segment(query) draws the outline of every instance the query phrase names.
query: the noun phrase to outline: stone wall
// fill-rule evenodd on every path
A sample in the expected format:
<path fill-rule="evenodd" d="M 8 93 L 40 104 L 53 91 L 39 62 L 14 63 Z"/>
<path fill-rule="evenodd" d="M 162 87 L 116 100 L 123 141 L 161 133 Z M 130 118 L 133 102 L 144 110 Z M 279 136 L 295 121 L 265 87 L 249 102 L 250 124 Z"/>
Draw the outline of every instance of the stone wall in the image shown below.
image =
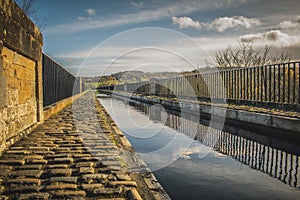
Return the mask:
<path fill-rule="evenodd" d="M 0 3 L 0 152 L 30 131 L 30 129 L 43 120 L 42 87 L 42 43 L 43 39 L 40 31 L 33 23 L 12 0 L 1 0 Z"/>

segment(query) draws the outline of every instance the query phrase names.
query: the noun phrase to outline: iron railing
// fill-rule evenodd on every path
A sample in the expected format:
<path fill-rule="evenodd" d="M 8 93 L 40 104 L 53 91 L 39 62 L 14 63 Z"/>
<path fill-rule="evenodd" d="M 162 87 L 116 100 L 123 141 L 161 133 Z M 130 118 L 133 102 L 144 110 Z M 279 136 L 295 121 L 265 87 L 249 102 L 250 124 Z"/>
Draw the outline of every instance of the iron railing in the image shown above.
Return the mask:
<path fill-rule="evenodd" d="M 43 61 L 43 105 L 45 107 L 61 100 L 72 96 L 81 92 L 80 90 L 83 90 L 82 91 L 86 89 L 85 85 L 81 82 L 79 78 L 77 78 L 65 69 L 51 58 L 45 54 L 44 53 L 42 57 Z M 80 88 L 80 84 L 82 84 L 81 86 Z"/>
<path fill-rule="evenodd" d="M 129 83 L 113 86 L 105 86 L 98 89 L 109 90 L 123 91 L 148 94 L 154 93 L 157 95 L 166 96 L 187 97 L 194 95 L 199 99 L 208 101 L 220 98 L 225 99 L 230 103 L 238 103 L 280 108 L 296 109 L 299 110 L 300 98 L 300 61 L 292 62 L 245 68 L 235 68 L 211 72 L 180 76 L 164 79 L 157 79 L 145 82 Z M 155 92 L 151 91 L 151 84 L 154 84 Z"/>

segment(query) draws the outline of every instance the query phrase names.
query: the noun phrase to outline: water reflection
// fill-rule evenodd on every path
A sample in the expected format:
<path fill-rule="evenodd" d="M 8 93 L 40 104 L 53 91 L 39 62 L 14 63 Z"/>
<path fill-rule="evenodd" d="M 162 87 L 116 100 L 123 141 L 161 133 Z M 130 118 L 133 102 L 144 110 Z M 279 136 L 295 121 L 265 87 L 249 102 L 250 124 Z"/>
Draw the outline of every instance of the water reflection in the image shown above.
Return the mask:
<path fill-rule="evenodd" d="M 226 125 L 223 130 L 212 130 L 208 131 L 209 127 L 208 128 L 209 121 L 201 119 L 200 123 L 194 120 L 192 115 L 185 114 L 182 116 L 177 112 L 166 110 L 160 106 L 150 106 L 142 103 L 132 102 L 125 102 L 135 107 L 135 109 L 148 115 L 150 120 L 164 123 L 164 125 L 183 133 L 202 143 L 207 146 L 212 147 L 217 151 L 221 153 L 232 157 L 238 161 L 249 166 L 254 169 L 259 170 L 291 186 L 299 189 L 300 185 L 299 181 L 300 175 L 299 170 L 299 160 L 300 150 L 298 145 L 271 137 L 258 134 L 257 133 Z"/>

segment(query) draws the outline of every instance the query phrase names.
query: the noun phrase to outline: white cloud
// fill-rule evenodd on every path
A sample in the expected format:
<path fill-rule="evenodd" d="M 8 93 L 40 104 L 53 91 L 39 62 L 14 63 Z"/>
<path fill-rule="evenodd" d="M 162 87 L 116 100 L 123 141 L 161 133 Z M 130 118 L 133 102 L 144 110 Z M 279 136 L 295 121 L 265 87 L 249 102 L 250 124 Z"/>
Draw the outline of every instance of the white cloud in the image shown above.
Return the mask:
<path fill-rule="evenodd" d="M 79 16 L 77 19 L 77 20 L 83 22 L 81 21 L 86 21 L 84 22 L 88 21 L 92 21 L 92 17 L 96 14 L 96 11 L 94 9 L 90 8 L 86 9 L 85 11 L 87 14 L 87 16 Z"/>
<path fill-rule="evenodd" d="M 49 27 L 44 31 L 47 33 L 54 33 L 56 34 L 60 32 L 69 33 L 82 31 L 122 25 L 139 23 L 142 22 L 152 21 L 164 18 L 186 14 L 185 15 L 195 12 L 205 11 L 222 7 L 228 7 L 232 5 L 244 3 L 238 0 L 224 0 L 214 1 L 208 0 L 192 1 L 186 0 L 186 2 L 176 2 L 171 4 L 167 4 L 163 6 L 161 4 L 157 5 L 151 5 L 155 8 L 151 9 L 136 10 L 138 12 L 127 14 L 123 14 L 119 15 L 115 14 L 112 16 L 104 16 L 93 19 L 88 22 L 83 23 L 79 21 L 67 24 L 63 24 Z"/>
<path fill-rule="evenodd" d="M 130 6 L 131 5 L 134 7 L 139 8 L 143 6 L 145 4 L 141 1 L 139 2 L 132 2 L 134 1 L 130 2 Z"/>
<path fill-rule="evenodd" d="M 291 29 L 300 28 L 300 16 L 297 16 L 295 20 L 287 20 L 282 22 L 278 24 L 277 28 L 282 29 Z"/>
<path fill-rule="evenodd" d="M 78 16 L 80 17 L 76 18 L 80 21 L 82 21 L 86 20 L 86 18 L 82 16 Z"/>
<path fill-rule="evenodd" d="M 179 28 L 186 28 L 191 27 L 196 29 L 200 29 L 201 27 L 201 25 L 199 21 L 195 21 L 189 17 L 183 16 L 185 17 L 172 17 L 172 20 L 174 24 L 178 24 L 179 26 Z"/>
<path fill-rule="evenodd" d="M 207 24 L 206 25 L 208 29 L 214 29 L 218 31 L 218 32 L 222 32 L 226 30 L 226 29 L 230 29 L 238 27 L 243 27 L 247 29 L 251 28 L 251 27 L 260 25 L 261 23 L 261 21 L 259 19 L 255 18 L 248 18 L 241 16 L 235 16 L 233 17 L 226 17 L 218 18 L 212 21 L 211 23 Z"/>
<path fill-rule="evenodd" d="M 88 15 L 90 16 L 94 16 L 96 13 L 97 12 L 93 9 L 91 8 L 89 8 L 85 10 Z"/>
<path fill-rule="evenodd" d="M 299 24 L 295 22 L 293 22 L 289 20 L 288 21 L 284 21 L 279 24 L 278 27 L 281 29 L 291 29 L 296 28 Z"/>
<path fill-rule="evenodd" d="M 269 43 L 279 47 L 286 47 L 294 45 L 298 43 L 299 42 L 299 38 L 296 36 L 291 36 L 278 30 L 274 30 L 263 33 L 251 34 L 244 35 L 240 37 L 240 40 L 243 42 L 254 42 L 256 41 L 265 43 L 269 44 Z"/>
<path fill-rule="evenodd" d="M 218 18 L 208 23 L 200 22 L 196 20 L 194 20 L 189 17 L 183 16 L 185 17 L 172 17 L 172 20 L 174 24 L 178 24 L 180 29 L 181 28 L 185 28 L 192 27 L 192 28 L 199 29 L 203 27 L 207 28 L 209 30 L 216 30 L 219 32 L 223 32 L 228 29 L 231 29 L 239 27 L 243 27 L 247 29 L 251 28 L 251 27 L 260 25 L 261 23 L 262 22 L 258 19 L 254 18 L 247 18 L 242 16 L 224 17 Z"/>

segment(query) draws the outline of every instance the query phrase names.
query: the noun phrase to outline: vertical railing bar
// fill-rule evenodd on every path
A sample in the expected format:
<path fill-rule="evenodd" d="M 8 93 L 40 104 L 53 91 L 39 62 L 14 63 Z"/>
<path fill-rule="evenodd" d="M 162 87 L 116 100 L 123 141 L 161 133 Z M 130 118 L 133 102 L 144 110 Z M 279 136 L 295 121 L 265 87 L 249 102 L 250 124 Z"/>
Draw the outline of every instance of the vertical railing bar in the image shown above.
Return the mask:
<path fill-rule="evenodd" d="M 248 73 L 248 68 L 245 68 L 245 81 L 246 95 L 246 100 L 249 100 L 249 90 L 248 89 L 249 85 L 248 82 L 249 84 Z"/>
<path fill-rule="evenodd" d="M 286 86 L 285 82 L 286 70 L 285 72 L 286 68 L 285 64 L 283 64 L 283 73 L 282 80 L 283 78 L 282 88 L 283 86 L 282 91 L 282 95 L 283 93 L 282 98 L 282 103 L 285 103 L 285 84 Z"/>
<path fill-rule="evenodd" d="M 264 87 L 263 89 L 264 85 L 264 73 L 263 69 L 264 69 L 262 65 L 260 68 L 261 73 L 260 76 L 260 87 L 261 85 L 260 91 L 261 95 L 260 93 L 260 101 L 263 101 L 263 97 Z"/>
<path fill-rule="evenodd" d="M 245 91 L 243 90 L 244 88 L 244 84 L 243 73 L 244 69 L 240 69 L 238 74 L 240 85 L 240 92 L 239 93 L 241 96 L 239 99 L 243 100 L 245 97 Z"/>
<path fill-rule="evenodd" d="M 260 101 L 260 96 L 261 96 L 260 92 L 261 88 L 261 82 L 260 84 L 261 78 L 260 69 L 258 66 L 257 71 L 257 76 L 258 80 L 257 83 L 258 87 L 257 94 L 257 100 Z"/>
<path fill-rule="evenodd" d="M 271 102 L 272 101 L 271 96 L 272 98 L 271 92 L 272 94 L 272 69 L 271 65 L 268 66 L 269 74 L 269 96 L 268 101 Z"/>
<path fill-rule="evenodd" d="M 267 66 L 264 66 L 264 91 L 265 89 L 264 96 L 264 101 L 266 102 L 268 98 L 268 94 L 267 93 L 268 89 L 267 86 L 268 88 L 267 82 L 268 84 L 267 79 L 268 78 L 270 77 L 267 77 L 268 73 L 267 72 Z"/>
<path fill-rule="evenodd" d="M 254 87 L 253 96 L 253 100 L 256 101 L 256 68 L 253 68 L 253 87 L 254 85 L 253 89 Z"/>
<path fill-rule="evenodd" d="M 273 87 L 273 91 L 274 89 L 273 94 L 274 102 L 277 102 L 276 99 L 277 101 L 276 96 L 276 66 L 274 63 L 273 70 L 273 74 L 274 72 L 273 77 L 273 83 L 274 81 Z"/>
<path fill-rule="evenodd" d="M 244 100 L 247 100 L 247 91 L 246 87 L 247 89 L 246 80 L 246 69 L 243 69 L 243 75 L 244 89 L 243 88 L 244 92 Z"/>
<path fill-rule="evenodd" d="M 290 99 L 290 70 L 291 72 L 290 67 L 290 63 L 288 63 L 288 80 L 287 84 L 288 82 L 287 91 L 288 91 L 287 94 L 287 102 L 290 103 L 291 102 Z"/>
<path fill-rule="evenodd" d="M 298 104 L 300 104 L 300 62 L 298 62 Z"/>
<path fill-rule="evenodd" d="M 293 99 L 292 103 L 297 103 L 296 98 L 296 65 L 297 64 L 293 63 L 293 88 L 292 86 L 293 92 Z"/>
<path fill-rule="evenodd" d="M 249 100 L 252 101 L 253 100 L 252 97 L 252 68 L 253 67 L 249 68 L 249 85 L 250 89 L 249 87 L 250 91 L 249 93 L 250 97 L 249 95 Z"/>
<path fill-rule="evenodd" d="M 281 72 L 280 68 L 280 64 L 278 65 L 276 66 L 278 66 L 278 70 L 276 71 L 278 71 L 277 78 L 278 83 L 277 84 L 278 90 L 277 88 L 278 96 L 278 103 L 281 103 L 281 100 L 280 95 L 281 97 L 280 92 L 281 94 L 280 85 L 280 70 Z"/>

